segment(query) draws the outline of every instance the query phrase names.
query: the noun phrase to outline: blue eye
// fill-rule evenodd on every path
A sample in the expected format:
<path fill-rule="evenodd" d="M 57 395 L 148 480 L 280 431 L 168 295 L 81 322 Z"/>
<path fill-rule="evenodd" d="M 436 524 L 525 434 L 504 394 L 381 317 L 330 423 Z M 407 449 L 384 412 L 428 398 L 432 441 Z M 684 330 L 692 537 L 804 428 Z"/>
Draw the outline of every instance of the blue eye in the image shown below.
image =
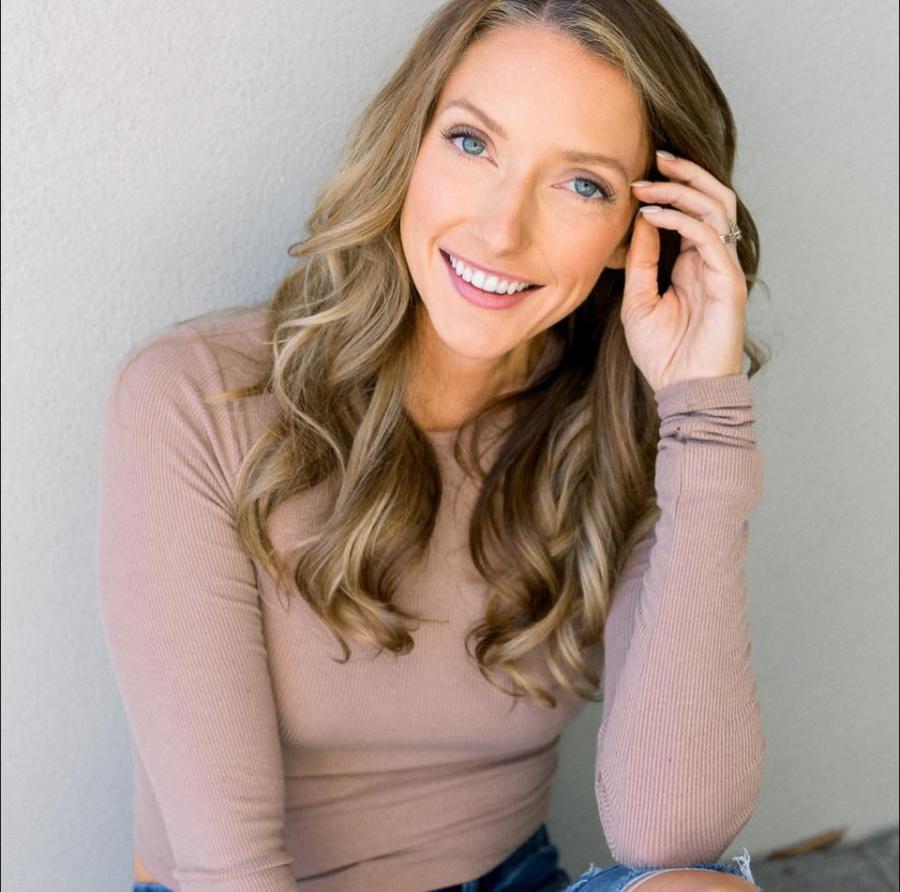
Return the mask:
<path fill-rule="evenodd" d="M 600 185 L 594 181 L 581 177 L 573 179 L 573 182 L 577 182 L 586 183 L 595 190 L 587 195 L 583 195 L 580 193 L 576 192 L 576 196 L 590 199 L 599 192 L 600 193 L 605 195 Z"/>
<path fill-rule="evenodd" d="M 456 139 L 461 137 L 465 139 L 473 140 L 484 145 L 483 141 L 474 133 L 463 128 L 462 130 L 450 131 L 441 131 L 444 138 L 452 142 Z M 463 149 L 460 150 L 469 157 L 479 157 L 481 156 L 471 154 Z"/>
<path fill-rule="evenodd" d="M 615 191 L 604 184 L 584 177 L 575 177 L 572 182 L 580 182 L 588 184 L 596 190 L 588 195 L 575 191 L 567 190 L 578 200 L 590 203 L 611 203 L 615 197 Z M 468 127 L 463 126 L 447 130 L 441 130 L 441 136 L 455 146 L 455 140 L 461 138 L 467 138 L 483 145 L 485 141 L 478 132 Z M 484 157 L 480 154 L 473 154 L 457 146 L 457 151 L 467 160 Z"/>

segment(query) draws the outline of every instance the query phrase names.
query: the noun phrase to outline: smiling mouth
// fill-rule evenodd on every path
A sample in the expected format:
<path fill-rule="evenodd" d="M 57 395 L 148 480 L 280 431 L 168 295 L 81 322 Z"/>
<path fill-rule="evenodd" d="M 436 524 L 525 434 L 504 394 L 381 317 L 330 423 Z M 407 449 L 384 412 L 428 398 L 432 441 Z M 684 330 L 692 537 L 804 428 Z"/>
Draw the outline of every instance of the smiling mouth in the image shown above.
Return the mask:
<path fill-rule="evenodd" d="M 450 267 L 451 271 L 461 279 L 464 283 L 466 280 L 456 272 L 452 265 L 452 262 L 449 253 L 443 249 L 439 248 L 439 251 Z M 516 293 L 521 294 L 541 288 L 544 286 L 537 284 L 530 284 Z M 491 292 L 484 289 L 477 289 L 482 291 L 486 294 L 495 294 L 499 297 L 507 295 L 502 295 L 497 292 Z M 477 286 L 472 285 L 473 288 L 477 288 Z M 471 282 L 467 283 L 471 285 Z"/>

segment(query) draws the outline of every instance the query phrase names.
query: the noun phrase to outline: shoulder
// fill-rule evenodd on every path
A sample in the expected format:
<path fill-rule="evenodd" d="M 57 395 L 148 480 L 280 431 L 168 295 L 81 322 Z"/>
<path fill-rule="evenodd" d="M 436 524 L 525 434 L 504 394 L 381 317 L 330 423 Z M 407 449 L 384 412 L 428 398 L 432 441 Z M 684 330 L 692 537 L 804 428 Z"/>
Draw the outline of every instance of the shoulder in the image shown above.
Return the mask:
<path fill-rule="evenodd" d="M 142 340 L 120 359 L 114 370 L 107 395 L 107 411 L 146 410 L 163 403 L 194 401 L 222 390 L 249 385 L 262 373 L 269 356 L 265 333 L 266 313 L 265 308 L 253 307 L 227 311 L 217 311 L 177 323 Z"/>
<path fill-rule="evenodd" d="M 214 379 L 228 387 L 239 386 L 249 382 L 241 379 L 260 371 L 268 357 L 265 328 L 266 312 L 264 308 L 240 308 L 236 311 L 216 311 L 176 323 L 142 340 L 120 360 L 113 375 L 113 385 L 142 388 L 151 388 L 176 381 L 200 383 Z"/>
<path fill-rule="evenodd" d="M 230 479 L 265 421 L 268 404 L 263 397 L 250 397 L 238 402 L 220 397 L 225 391 L 252 384 L 266 371 L 270 350 L 266 343 L 266 311 L 260 307 L 207 314 L 174 325 L 143 340 L 117 363 L 103 405 L 103 436 L 107 462 L 129 461 L 137 455 L 144 467 L 154 462 L 187 462 L 219 467 Z"/>

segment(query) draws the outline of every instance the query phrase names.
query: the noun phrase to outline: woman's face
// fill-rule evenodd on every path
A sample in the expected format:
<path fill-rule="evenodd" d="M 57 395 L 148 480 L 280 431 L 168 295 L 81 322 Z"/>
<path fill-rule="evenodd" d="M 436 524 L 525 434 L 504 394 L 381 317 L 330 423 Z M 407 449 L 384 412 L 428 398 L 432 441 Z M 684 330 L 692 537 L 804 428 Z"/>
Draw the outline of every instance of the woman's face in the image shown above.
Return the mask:
<path fill-rule="evenodd" d="M 637 96 L 621 72 L 574 41 L 538 26 L 515 26 L 488 33 L 469 47 L 447 80 L 421 144 L 401 213 L 401 240 L 412 278 L 425 306 L 431 330 L 425 334 L 461 358 L 497 360 L 573 311 L 586 297 L 605 267 L 623 267 L 627 246 L 620 244 L 638 206 L 629 184 L 641 176 L 649 152 Z M 442 252 L 512 275 L 515 279 L 542 285 L 504 309 L 489 309 L 467 300 L 457 291 Z M 566 158 L 566 151 L 606 155 L 609 161 Z"/>

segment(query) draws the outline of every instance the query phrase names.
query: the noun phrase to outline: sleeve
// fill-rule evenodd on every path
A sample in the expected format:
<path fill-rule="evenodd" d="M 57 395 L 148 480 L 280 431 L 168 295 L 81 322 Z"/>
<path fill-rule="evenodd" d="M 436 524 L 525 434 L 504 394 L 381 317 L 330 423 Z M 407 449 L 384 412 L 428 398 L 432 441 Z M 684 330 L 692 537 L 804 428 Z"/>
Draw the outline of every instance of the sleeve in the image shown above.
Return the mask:
<path fill-rule="evenodd" d="M 603 719 L 597 737 L 595 790 L 601 822 L 613 857 L 624 865 L 683 867 L 696 862 L 718 860 L 750 818 L 758 802 L 766 747 L 752 665 L 743 566 L 748 538 L 748 517 L 762 496 L 762 458 L 755 444 L 751 393 L 746 373 L 677 382 L 655 392 L 660 423 L 655 482 L 660 515 L 653 529 L 634 546 L 614 591 L 605 631 Z"/>
<path fill-rule="evenodd" d="M 297 887 L 284 843 L 284 783 L 280 737 L 262 627 L 254 566 L 238 544 L 231 502 L 237 452 L 228 425 L 228 403 L 209 408 L 201 396 L 225 386 L 207 348 L 185 338 L 165 338 L 152 343 L 117 370 L 103 408 L 96 563 L 101 620 L 133 742 L 147 770 L 175 859 L 174 874 L 181 892 L 296 892 Z"/>

